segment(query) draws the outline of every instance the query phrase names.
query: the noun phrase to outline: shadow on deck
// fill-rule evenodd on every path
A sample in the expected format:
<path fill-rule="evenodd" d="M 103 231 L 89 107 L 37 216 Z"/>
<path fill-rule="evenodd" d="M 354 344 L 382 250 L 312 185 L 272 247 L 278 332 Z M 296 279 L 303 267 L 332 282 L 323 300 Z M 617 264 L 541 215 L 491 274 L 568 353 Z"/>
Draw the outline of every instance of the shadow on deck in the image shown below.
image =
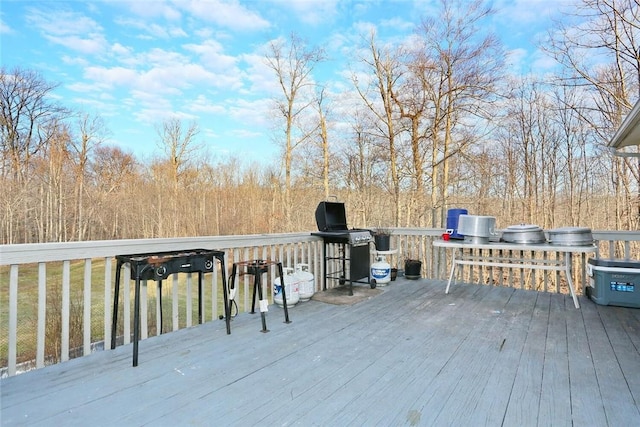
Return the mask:
<path fill-rule="evenodd" d="M 581 297 L 582 308 L 577 310 L 568 296 L 477 285 L 457 285 L 445 296 L 445 282 L 399 280 L 381 289 L 382 293 L 351 306 L 309 301 L 290 309 L 291 324 L 284 324 L 282 310 L 272 305 L 266 318 L 270 333 L 261 333 L 260 315 L 241 314 L 232 321 L 232 335 L 226 335 L 223 321 L 213 322 L 141 341 L 138 368 L 131 367 L 132 344 L 31 372 L 1 380 L 1 425 L 293 425 L 468 425 L 513 426 L 546 425 L 623 426 L 640 425 L 640 310 L 599 306 Z"/>

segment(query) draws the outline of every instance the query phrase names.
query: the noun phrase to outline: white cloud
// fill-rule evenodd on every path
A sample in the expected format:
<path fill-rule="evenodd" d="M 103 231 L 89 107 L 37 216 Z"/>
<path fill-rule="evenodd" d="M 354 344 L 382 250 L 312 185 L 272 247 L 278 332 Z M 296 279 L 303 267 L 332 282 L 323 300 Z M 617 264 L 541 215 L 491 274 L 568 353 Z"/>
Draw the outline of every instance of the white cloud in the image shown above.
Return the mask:
<path fill-rule="evenodd" d="M 7 24 L 5 23 L 3 19 L 0 19 L 0 34 L 12 34 L 13 32 L 12 28 Z"/>
<path fill-rule="evenodd" d="M 511 69 L 515 69 L 520 70 L 521 67 L 526 64 L 526 60 L 528 56 L 527 50 L 522 48 L 517 48 L 506 52 L 506 58 L 505 62 L 507 67 Z"/>
<path fill-rule="evenodd" d="M 278 93 L 281 89 L 279 88 L 277 79 L 273 70 L 266 65 L 264 55 L 253 53 L 242 55 L 242 61 L 246 64 L 245 69 L 245 77 L 249 82 L 249 84 L 243 92 L 247 94 L 259 93 L 274 94 Z"/>
<path fill-rule="evenodd" d="M 399 17 L 395 17 L 391 19 L 384 19 L 380 21 L 380 27 L 385 27 L 393 30 L 397 30 L 401 32 L 407 31 L 411 31 L 416 26 L 416 22 L 408 21 Z"/>
<path fill-rule="evenodd" d="M 306 0 L 302 1 L 298 0 L 273 0 L 272 2 L 285 10 L 293 12 L 301 22 L 315 26 L 332 21 L 338 16 L 338 10 L 339 0 Z"/>
<path fill-rule="evenodd" d="M 360 21 L 353 23 L 353 27 L 356 32 L 361 35 L 365 35 L 365 36 L 369 34 L 373 31 L 377 31 L 377 29 L 376 25 L 370 22 Z"/>
<path fill-rule="evenodd" d="M 40 31 L 43 37 L 53 43 L 61 45 L 71 50 L 85 54 L 92 54 L 96 55 L 101 53 L 106 49 L 107 44 L 103 34 L 103 28 L 94 20 L 78 12 L 59 10 L 41 10 L 30 8 L 26 17 L 27 23 Z"/>
<path fill-rule="evenodd" d="M 258 14 L 240 4 L 237 0 L 211 0 L 207 1 L 197 0 L 182 0 L 175 5 L 179 7 L 184 11 L 190 13 L 195 18 L 210 22 L 222 27 L 238 31 L 253 31 L 262 30 L 270 27 L 270 23 Z"/>
<path fill-rule="evenodd" d="M 220 72 L 224 72 L 237 75 L 240 71 L 236 68 L 237 58 L 224 53 L 224 49 L 220 43 L 210 39 L 200 44 L 186 44 L 183 46 L 185 50 L 196 53 L 201 59 L 203 66 L 210 70 Z"/>
<path fill-rule="evenodd" d="M 126 2 L 122 2 L 122 0 L 111 0 L 112 3 L 117 4 L 124 4 L 129 10 L 131 12 L 139 16 L 147 18 L 153 18 L 160 17 L 170 21 L 178 21 L 182 16 L 177 6 L 172 5 L 170 1 L 162 0 L 145 1 L 133 0 Z"/>
<path fill-rule="evenodd" d="M 137 73 L 133 70 L 122 67 L 112 67 L 110 68 L 98 66 L 93 66 L 85 68 L 83 77 L 100 85 L 105 89 L 117 86 L 128 86 L 135 83 L 138 78 Z"/>
<path fill-rule="evenodd" d="M 145 34 L 138 37 L 143 38 L 149 38 L 153 39 L 157 38 L 162 39 L 170 39 L 187 37 L 187 34 L 180 26 L 171 24 L 160 23 L 139 19 L 125 18 L 127 19 L 118 19 L 114 22 L 119 25 L 128 29 L 133 28 L 141 31 Z"/>
<path fill-rule="evenodd" d="M 252 128 L 266 127 L 270 127 L 269 118 L 269 112 L 272 106 L 272 100 L 267 98 L 256 99 L 252 101 L 245 99 L 240 99 L 230 100 L 227 102 L 231 105 L 228 109 L 230 117 L 240 123 L 245 123 L 250 124 Z"/>
<path fill-rule="evenodd" d="M 198 95 L 196 99 L 190 100 L 184 105 L 184 109 L 192 112 L 197 113 L 216 114 L 221 115 L 226 113 L 225 107 L 218 104 L 213 100 L 209 99 L 203 95 Z"/>

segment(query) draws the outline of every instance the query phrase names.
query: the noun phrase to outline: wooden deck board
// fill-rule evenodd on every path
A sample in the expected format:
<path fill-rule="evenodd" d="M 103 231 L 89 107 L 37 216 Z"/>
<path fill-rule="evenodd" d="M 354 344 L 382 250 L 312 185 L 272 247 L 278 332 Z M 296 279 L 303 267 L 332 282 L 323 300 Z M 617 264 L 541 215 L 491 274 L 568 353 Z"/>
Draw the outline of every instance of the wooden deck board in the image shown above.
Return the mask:
<path fill-rule="evenodd" d="M 572 426 L 571 407 L 571 401 L 565 397 L 571 395 L 570 390 L 569 363 L 567 341 L 567 326 L 565 313 L 568 308 L 564 306 L 564 299 L 550 298 L 549 310 L 544 347 L 544 354 L 540 400 L 537 417 L 539 425 Z M 564 402 L 564 405 L 559 405 L 558 402 Z"/>
<path fill-rule="evenodd" d="M 502 325 L 502 341 L 497 349 L 493 346 L 488 347 L 495 356 L 485 369 L 489 377 L 475 405 L 466 425 L 502 425 L 505 414 L 510 401 L 518 366 L 514 361 L 519 361 L 526 339 L 531 319 L 531 313 L 537 299 L 531 297 L 528 293 L 514 291 L 510 296 L 500 316 L 495 320 Z"/>
<path fill-rule="evenodd" d="M 581 305 L 581 310 L 565 310 L 567 329 L 567 345 L 569 364 L 569 374 L 572 418 L 574 425 L 591 425 L 596 426 L 607 425 L 607 420 L 605 415 L 594 364 L 588 340 L 586 320 L 584 315 L 590 308 Z"/>
<path fill-rule="evenodd" d="M 284 324 L 282 309 L 271 307 L 266 321 L 271 332 L 261 333 L 260 315 L 242 314 L 232 320 L 232 334 L 227 337 L 223 322 L 217 321 L 141 341 L 139 367 L 131 368 L 131 344 L 1 380 L 1 425 L 86 425 L 89 419 L 92 425 L 413 425 L 435 426 L 520 425 L 583 425 L 616 426 L 640 425 L 638 402 L 640 398 L 640 314 L 638 309 L 598 306 L 581 297 L 582 309 L 576 310 L 569 296 L 487 286 L 456 284 L 449 295 L 444 294 L 445 282 L 397 280 L 376 297 L 351 306 L 338 306 L 312 301 L 290 309 L 291 324 Z"/>

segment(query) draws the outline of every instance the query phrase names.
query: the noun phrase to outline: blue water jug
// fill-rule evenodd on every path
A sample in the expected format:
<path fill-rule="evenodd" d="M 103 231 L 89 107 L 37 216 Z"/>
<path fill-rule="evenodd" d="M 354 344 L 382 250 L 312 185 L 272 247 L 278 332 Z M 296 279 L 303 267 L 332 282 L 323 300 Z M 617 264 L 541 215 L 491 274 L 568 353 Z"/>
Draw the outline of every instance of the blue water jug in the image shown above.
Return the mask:
<path fill-rule="evenodd" d="M 459 216 L 468 214 L 468 209 L 450 209 L 447 211 L 446 228 L 446 233 L 450 234 L 450 238 L 455 239 L 464 239 L 464 236 L 458 233 L 458 226 Z"/>

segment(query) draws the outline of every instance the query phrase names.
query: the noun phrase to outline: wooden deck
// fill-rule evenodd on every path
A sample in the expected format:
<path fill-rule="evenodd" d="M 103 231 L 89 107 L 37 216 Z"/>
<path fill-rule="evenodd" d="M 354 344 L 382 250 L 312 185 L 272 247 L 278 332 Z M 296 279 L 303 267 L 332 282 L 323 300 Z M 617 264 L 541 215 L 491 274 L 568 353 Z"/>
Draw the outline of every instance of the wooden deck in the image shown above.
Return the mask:
<path fill-rule="evenodd" d="M 640 426 L 640 310 L 599 306 L 581 297 L 582 309 L 575 309 L 569 296 L 474 285 L 456 285 L 448 296 L 444 294 L 445 282 L 397 280 L 379 295 L 349 307 L 311 301 L 290 309 L 292 324 L 283 323 L 282 309 L 270 307 L 267 321 L 270 333 L 262 333 L 259 315 L 241 314 L 232 322 L 232 335 L 226 335 L 222 320 L 141 341 L 139 367 L 131 367 L 132 345 L 127 345 L 0 381 L 2 425 L 91 425 L 153 425 L 236 426 L 263 425 L 344 426 L 348 425 L 493 426 Z"/>

